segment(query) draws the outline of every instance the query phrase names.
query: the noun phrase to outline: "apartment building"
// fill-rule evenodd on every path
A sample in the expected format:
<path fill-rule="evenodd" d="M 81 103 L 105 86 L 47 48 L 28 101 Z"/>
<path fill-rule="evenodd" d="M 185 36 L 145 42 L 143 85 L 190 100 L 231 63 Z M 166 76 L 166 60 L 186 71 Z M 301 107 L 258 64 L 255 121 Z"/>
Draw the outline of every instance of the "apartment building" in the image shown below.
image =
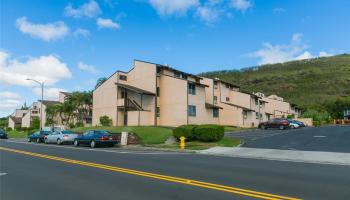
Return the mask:
<path fill-rule="evenodd" d="M 28 114 L 28 110 L 26 109 L 16 109 L 9 117 L 8 123 L 8 127 L 12 128 L 13 129 L 18 126 L 21 127 L 22 125 L 22 119 L 26 114 L 27 112 Z"/>
<path fill-rule="evenodd" d="M 178 126 L 184 124 L 217 124 L 249 127 L 258 125 L 259 121 L 267 119 L 265 111 L 265 101 L 260 97 L 254 94 L 240 91 L 239 87 L 221 80 L 202 77 L 177 70 L 168 66 L 138 60 L 134 60 L 133 68 L 128 72 L 117 71 L 112 75 L 99 87 L 93 91 L 93 116 L 92 125 L 99 125 L 99 121 L 100 117 L 106 115 L 112 119 L 112 124 L 116 126 L 127 125 L 129 126 L 142 125 Z"/>
<path fill-rule="evenodd" d="M 128 72 L 117 71 L 112 76 L 93 92 L 93 125 L 98 125 L 100 116 L 108 115 L 112 120 L 113 125 L 126 125 L 130 126 L 139 125 L 147 125 L 176 126 L 184 124 L 195 124 L 204 123 L 217 124 L 219 120 L 215 114 L 216 106 L 207 104 L 205 90 L 208 86 L 203 83 L 203 78 L 195 75 L 179 71 L 166 65 L 161 65 L 138 60 L 135 60 L 133 68 Z"/>

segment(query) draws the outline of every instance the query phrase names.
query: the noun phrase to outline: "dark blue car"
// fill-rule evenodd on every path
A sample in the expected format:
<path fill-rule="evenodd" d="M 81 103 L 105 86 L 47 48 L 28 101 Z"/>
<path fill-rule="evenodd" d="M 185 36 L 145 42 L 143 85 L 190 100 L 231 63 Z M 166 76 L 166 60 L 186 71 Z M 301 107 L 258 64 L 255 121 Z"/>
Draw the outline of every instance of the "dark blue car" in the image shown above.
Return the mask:
<path fill-rule="evenodd" d="M 44 142 L 44 140 L 45 136 L 46 136 L 52 133 L 51 131 L 38 131 L 28 136 L 28 142 L 35 142 L 39 143 Z"/>
<path fill-rule="evenodd" d="M 111 147 L 117 144 L 117 137 L 112 135 L 107 131 L 99 130 L 91 130 L 85 132 L 81 135 L 77 136 L 78 137 L 74 140 L 74 144 L 75 146 L 84 145 L 88 145 L 92 148 L 94 148 L 98 146 L 109 146 Z"/>
<path fill-rule="evenodd" d="M 8 137 L 7 138 L 7 133 L 2 129 L 0 129 L 0 139 L 7 139 Z"/>
<path fill-rule="evenodd" d="M 297 120 L 293 120 L 293 122 L 299 125 L 299 127 L 305 127 L 306 125 L 302 122 Z"/>

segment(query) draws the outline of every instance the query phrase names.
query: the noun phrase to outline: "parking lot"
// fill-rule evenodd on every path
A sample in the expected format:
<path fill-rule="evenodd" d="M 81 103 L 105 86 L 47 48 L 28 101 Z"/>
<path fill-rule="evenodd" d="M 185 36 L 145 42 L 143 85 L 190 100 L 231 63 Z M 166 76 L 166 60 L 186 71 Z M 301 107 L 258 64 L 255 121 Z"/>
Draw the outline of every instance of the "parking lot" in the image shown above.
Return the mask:
<path fill-rule="evenodd" d="M 259 148 L 270 149 L 293 150 L 316 151 L 339 152 L 350 153 L 350 126 L 343 126 L 338 125 L 338 126 L 313 127 L 309 127 L 297 129 L 279 130 L 272 129 L 264 130 L 254 130 L 245 132 L 233 133 L 226 133 L 227 138 L 228 137 L 242 138 L 244 141 L 243 147 Z"/>

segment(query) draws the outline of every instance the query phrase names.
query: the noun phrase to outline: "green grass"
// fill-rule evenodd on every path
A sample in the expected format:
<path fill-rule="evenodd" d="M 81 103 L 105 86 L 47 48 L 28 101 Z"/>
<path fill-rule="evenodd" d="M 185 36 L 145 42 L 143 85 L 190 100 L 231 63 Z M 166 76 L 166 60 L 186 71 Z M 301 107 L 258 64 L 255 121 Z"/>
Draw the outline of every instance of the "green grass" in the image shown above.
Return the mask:
<path fill-rule="evenodd" d="M 228 138 L 224 137 L 223 139 L 217 142 L 206 142 L 194 141 L 186 142 L 185 145 L 185 149 L 190 150 L 203 150 L 214 147 L 218 146 L 227 147 L 233 147 L 237 146 L 242 142 L 238 139 L 234 138 Z M 164 144 L 154 145 L 149 145 L 147 146 L 153 147 L 171 149 L 179 149 L 179 143 L 175 143 L 175 144 L 168 145 Z"/>
<path fill-rule="evenodd" d="M 88 130 L 106 130 L 112 133 L 119 133 L 123 131 L 132 132 L 136 134 L 139 137 L 141 144 L 161 144 L 165 142 L 168 137 L 172 135 L 172 129 L 170 128 L 165 127 L 145 126 L 141 126 L 135 127 L 131 126 L 127 127 L 119 126 L 121 127 L 104 127 L 98 126 L 100 127 L 82 127 L 71 129 L 72 131 L 76 132 L 81 133 Z"/>
<path fill-rule="evenodd" d="M 26 131 L 21 131 L 11 130 L 13 131 L 8 131 L 7 134 L 8 134 L 8 138 L 27 138 L 28 134 L 28 132 Z"/>

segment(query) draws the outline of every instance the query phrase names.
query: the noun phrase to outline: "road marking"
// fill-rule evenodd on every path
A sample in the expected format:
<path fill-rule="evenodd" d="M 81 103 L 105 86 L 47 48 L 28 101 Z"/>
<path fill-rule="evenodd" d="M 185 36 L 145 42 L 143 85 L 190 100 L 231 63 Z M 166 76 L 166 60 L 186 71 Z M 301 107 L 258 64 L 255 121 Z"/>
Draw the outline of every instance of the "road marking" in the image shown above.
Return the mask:
<path fill-rule="evenodd" d="M 78 165 L 85 166 L 102 169 L 139 176 L 155 179 L 178 183 L 210 189 L 225 192 L 237 194 L 245 196 L 254 197 L 259 199 L 272 200 L 301 200 L 298 198 L 296 198 L 272 194 L 234 187 L 205 182 L 189 179 L 152 173 L 124 168 L 113 166 L 106 165 L 95 163 L 76 160 L 42 154 L 26 151 L 14 149 L 10 148 L 0 147 L 0 150 L 22 154 L 31 156 L 53 160 Z"/>
<path fill-rule="evenodd" d="M 0 177 L 1 176 L 7 175 L 7 173 L 0 173 Z"/>
<path fill-rule="evenodd" d="M 129 150 L 130 151 L 121 150 L 117 149 L 113 150 L 97 149 L 85 148 L 78 147 L 66 146 L 51 145 L 45 144 L 39 143 L 41 144 L 35 143 L 31 143 L 19 141 L 15 141 L 11 140 L 13 141 L 7 141 L 5 142 L 11 143 L 24 144 L 29 145 L 42 146 L 49 147 L 62 148 L 80 150 L 90 151 L 107 152 L 111 153 L 130 154 L 149 155 L 171 155 L 184 154 L 183 152 L 179 153 L 181 152 L 149 152 L 141 151 L 141 152 Z"/>
<path fill-rule="evenodd" d="M 317 135 L 312 137 L 319 138 L 325 138 L 327 136 Z"/>

